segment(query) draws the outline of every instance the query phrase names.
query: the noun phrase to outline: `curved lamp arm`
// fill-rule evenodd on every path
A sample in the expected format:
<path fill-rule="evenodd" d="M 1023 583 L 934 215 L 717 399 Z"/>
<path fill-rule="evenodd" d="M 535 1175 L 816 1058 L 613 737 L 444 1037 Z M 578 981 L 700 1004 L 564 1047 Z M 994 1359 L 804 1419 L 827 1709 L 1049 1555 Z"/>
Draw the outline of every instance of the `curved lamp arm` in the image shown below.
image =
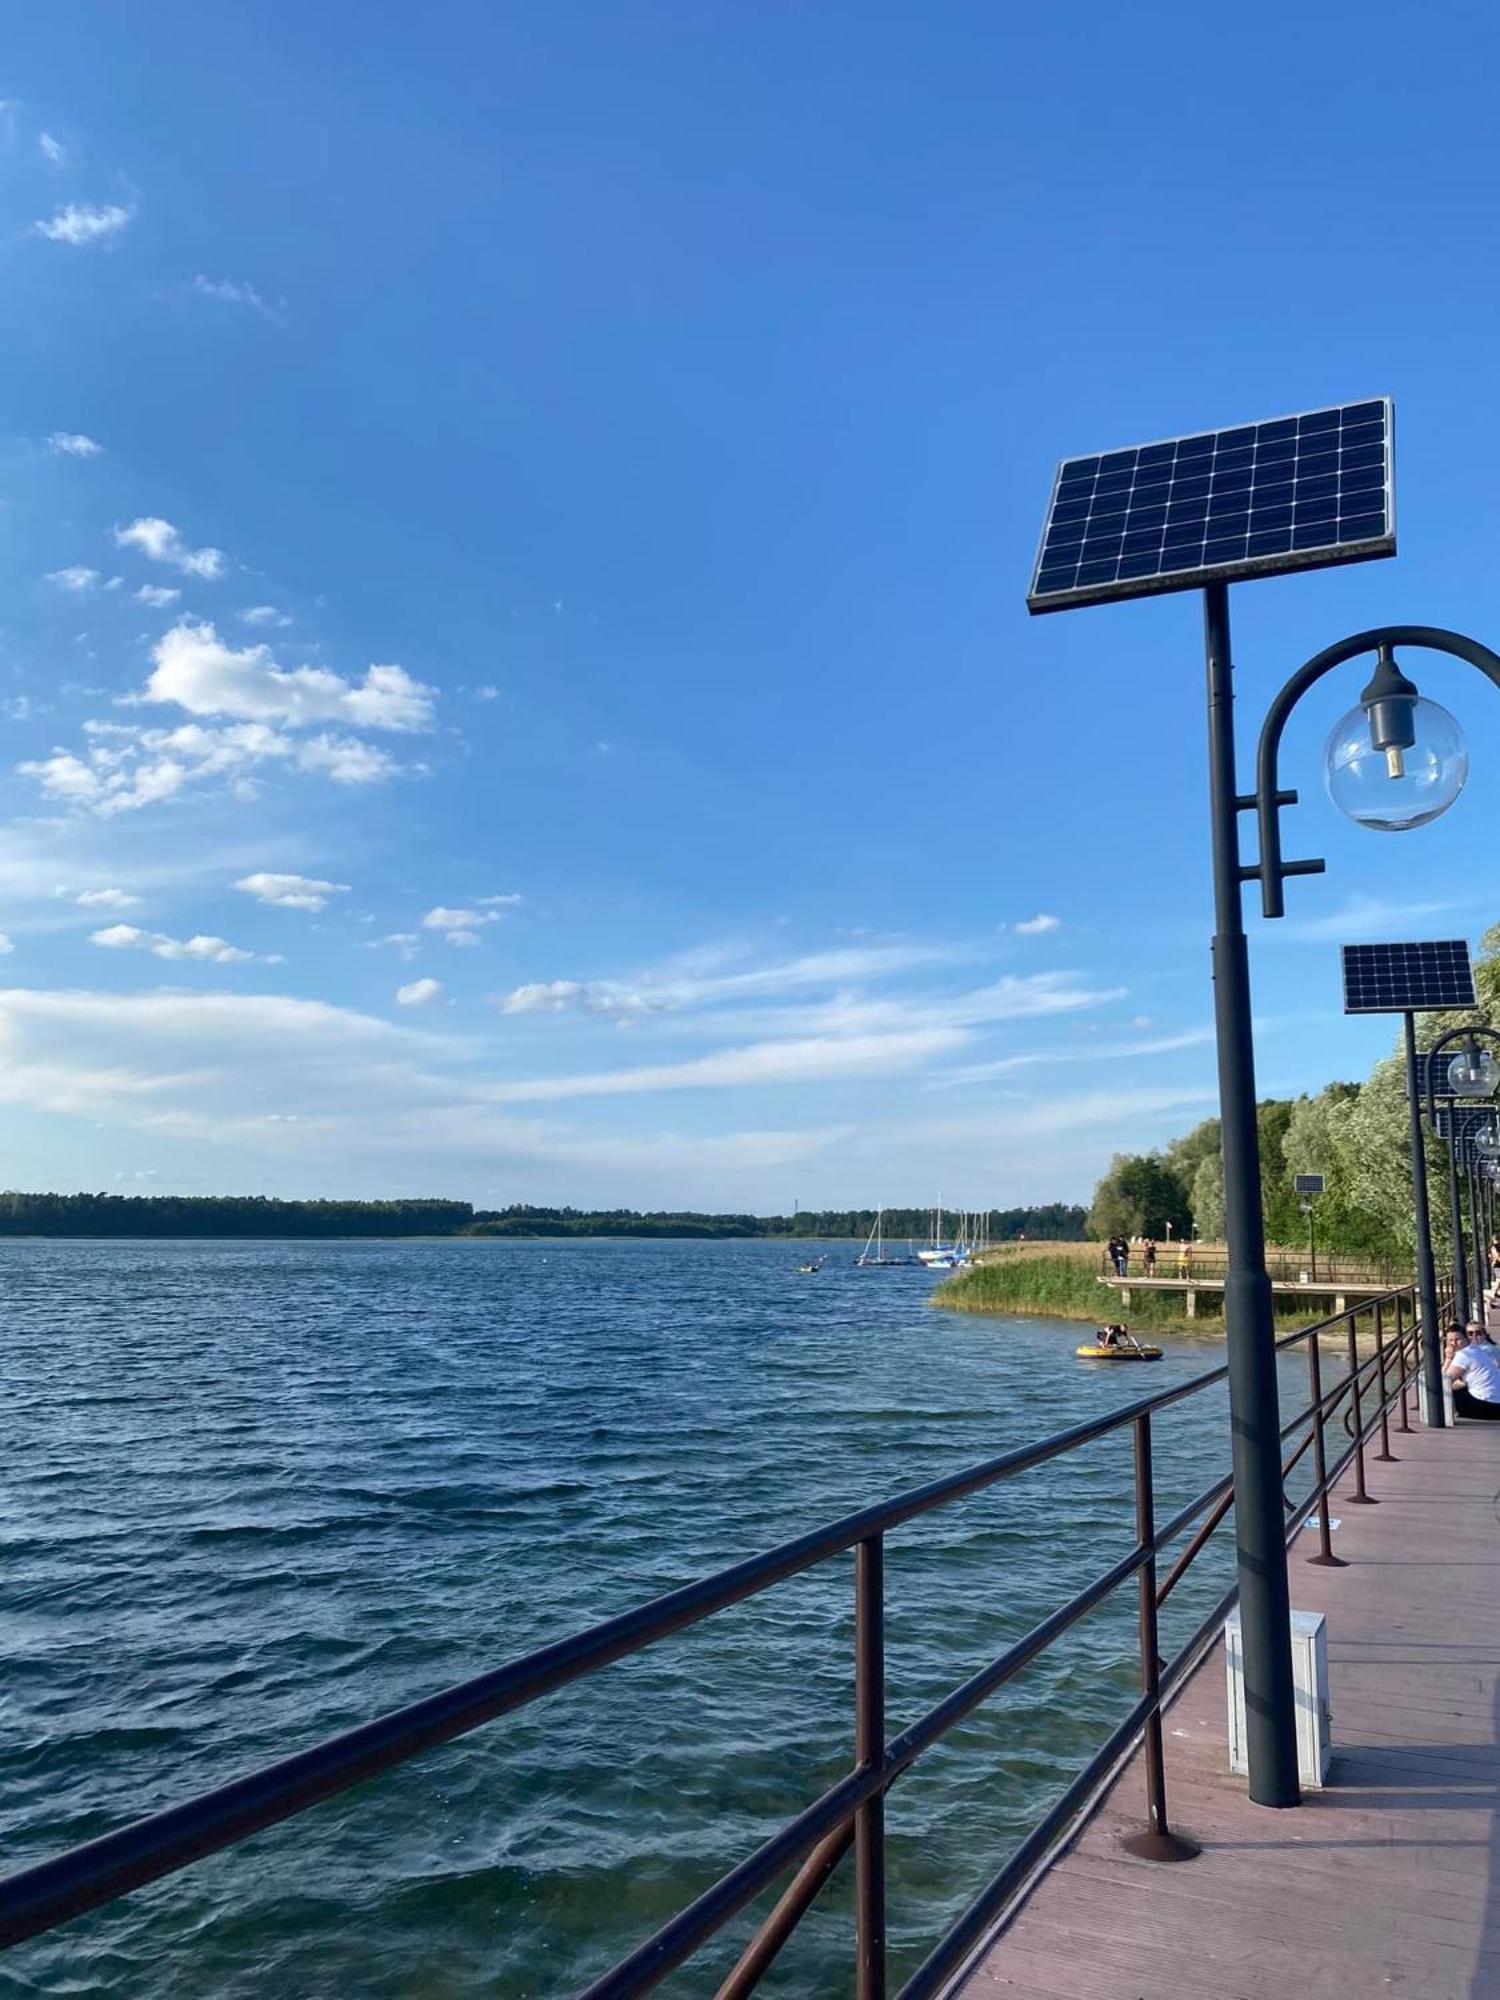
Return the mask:
<path fill-rule="evenodd" d="M 1273 700 L 1262 729 L 1257 756 L 1257 790 L 1253 799 L 1240 802 L 1258 812 L 1260 865 L 1242 870 L 1244 878 L 1261 880 L 1263 913 L 1268 919 L 1284 916 L 1283 882 L 1287 875 L 1322 872 L 1322 861 L 1282 862 L 1278 811 L 1282 805 L 1296 803 L 1296 794 L 1279 791 L 1277 769 L 1281 738 L 1292 709 L 1308 689 L 1326 674 L 1351 659 L 1384 646 L 1445 652 L 1477 667 L 1500 689 L 1500 655 L 1478 642 L 1445 629 L 1420 626 L 1390 626 L 1357 634 L 1323 650 L 1296 671 Z"/>
<path fill-rule="evenodd" d="M 1471 1044 L 1481 1039 L 1500 1044 L 1500 1031 L 1475 1023 L 1453 1029 L 1433 1043 L 1427 1051 L 1426 1073 L 1429 1122 L 1436 1133 L 1437 1125 L 1435 1075 L 1433 1059 L 1452 1043 L 1465 1040 Z M 1495 1110 L 1492 1102 L 1490 1109 Z"/>

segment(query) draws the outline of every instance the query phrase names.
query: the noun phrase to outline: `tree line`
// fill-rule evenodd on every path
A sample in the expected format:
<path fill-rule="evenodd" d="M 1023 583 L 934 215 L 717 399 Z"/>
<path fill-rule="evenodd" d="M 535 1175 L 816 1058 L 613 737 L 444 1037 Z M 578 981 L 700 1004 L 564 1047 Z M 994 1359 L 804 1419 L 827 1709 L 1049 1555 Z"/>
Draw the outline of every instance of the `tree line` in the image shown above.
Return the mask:
<path fill-rule="evenodd" d="M 790 1217 L 679 1211 L 591 1210 L 520 1205 L 478 1211 L 468 1202 L 435 1198 L 384 1200 L 286 1200 L 264 1196 L 200 1196 L 34 1193 L 0 1192 L 0 1236 L 179 1238 L 377 1238 L 474 1235 L 543 1238 L 577 1236 L 709 1238 L 762 1237 L 864 1237 L 875 1224 L 874 1209 L 806 1212 Z M 1085 1210 L 1075 1204 L 993 1210 L 982 1221 L 994 1242 L 1027 1238 L 1076 1239 L 1083 1231 Z M 885 1211 L 886 1236 L 924 1241 L 931 1230 L 931 1210 L 903 1209 Z"/>
<path fill-rule="evenodd" d="M 864 1238 L 875 1228 L 875 1209 L 801 1211 L 793 1215 L 709 1214 L 685 1211 L 586 1210 L 517 1204 L 500 1211 L 476 1211 L 472 1234 L 559 1237 L 574 1235 L 650 1237 L 655 1236 L 735 1238 Z M 1035 1240 L 1077 1240 L 1084 1228 L 1087 1212 L 1078 1204 L 1056 1203 L 991 1210 L 977 1218 L 979 1227 L 992 1241 Z M 934 1211 L 929 1208 L 884 1209 L 882 1230 L 889 1241 L 925 1242 L 932 1232 Z M 949 1210 L 944 1221 L 950 1234 L 958 1218 Z"/>
<path fill-rule="evenodd" d="M 1363 1082 L 1333 1082 L 1314 1096 L 1263 1100 L 1258 1107 L 1262 1204 L 1268 1241 L 1296 1245 L 1306 1241 L 1308 1224 L 1293 1184 L 1295 1174 L 1324 1174 L 1326 1192 L 1314 1198 L 1317 1240 L 1331 1250 L 1388 1259 L 1409 1258 L 1415 1244 L 1404 1057 L 1399 1043 Z M 1096 1187 L 1088 1216 L 1088 1235 L 1102 1240 L 1118 1234 L 1164 1238 L 1193 1232 L 1210 1241 L 1222 1237 L 1224 1180 L 1219 1120 L 1211 1117 L 1180 1138 L 1150 1153 L 1117 1155 Z M 1474 968 L 1478 1006 L 1472 1011 L 1419 1015 L 1418 1043 L 1425 1048 L 1469 1021 L 1500 1029 L 1500 928 L 1499 924 L 1485 932 Z M 1429 1192 L 1435 1242 L 1449 1247 L 1446 1149 L 1438 1142 L 1428 1146 Z"/>

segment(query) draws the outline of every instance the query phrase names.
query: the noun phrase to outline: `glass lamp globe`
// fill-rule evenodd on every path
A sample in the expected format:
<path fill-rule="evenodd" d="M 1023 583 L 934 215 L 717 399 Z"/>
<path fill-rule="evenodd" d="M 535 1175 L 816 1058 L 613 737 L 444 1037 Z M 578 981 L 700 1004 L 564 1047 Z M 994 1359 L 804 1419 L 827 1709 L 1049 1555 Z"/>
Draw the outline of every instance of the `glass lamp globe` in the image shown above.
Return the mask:
<path fill-rule="evenodd" d="M 1421 697 L 1410 703 L 1409 730 L 1411 744 L 1377 747 L 1371 715 L 1363 705 L 1350 710 L 1333 728 L 1325 748 L 1325 784 L 1333 804 L 1358 823 L 1376 830 L 1401 831 L 1428 823 L 1446 811 L 1458 798 L 1467 777 L 1468 761 L 1463 735 L 1455 718 L 1438 704 Z"/>
<path fill-rule="evenodd" d="M 1500 1156 L 1500 1135 L 1492 1131 L 1485 1131 L 1476 1135 L 1473 1141 L 1476 1153 L 1483 1159 L 1492 1160 Z"/>
<path fill-rule="evenodd" d="M 1462 1051 L 1453 1058 L 1448 1070 L 1448 1088 L 1454 1095 L 1466 1097 L 1492 1097 L 1500 1085 L 1500 1066 L 1487 1048 Z"/>

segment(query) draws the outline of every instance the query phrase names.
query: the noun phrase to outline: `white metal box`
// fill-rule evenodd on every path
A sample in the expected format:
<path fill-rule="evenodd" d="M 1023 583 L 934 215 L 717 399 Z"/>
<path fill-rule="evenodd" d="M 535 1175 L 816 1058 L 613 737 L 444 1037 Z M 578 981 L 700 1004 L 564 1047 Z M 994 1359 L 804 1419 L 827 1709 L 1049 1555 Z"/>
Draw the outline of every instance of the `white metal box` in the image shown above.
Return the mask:
<path fill-rule="evenodd" d="M 1322 1613 L 1291 1611 L 1291 1632 L 1300 1784 L 1306 1789 L 1319 1789 L 1326 1783 L 1332 1753 L 1327 1651 L 1326 1619 Z M 1229 1768 L 1242 1775 L 1248 1771 L 1240 1613 L 1237 1608 L 1227 1620 L 1224 1629 L 1228 1706 Z"/>

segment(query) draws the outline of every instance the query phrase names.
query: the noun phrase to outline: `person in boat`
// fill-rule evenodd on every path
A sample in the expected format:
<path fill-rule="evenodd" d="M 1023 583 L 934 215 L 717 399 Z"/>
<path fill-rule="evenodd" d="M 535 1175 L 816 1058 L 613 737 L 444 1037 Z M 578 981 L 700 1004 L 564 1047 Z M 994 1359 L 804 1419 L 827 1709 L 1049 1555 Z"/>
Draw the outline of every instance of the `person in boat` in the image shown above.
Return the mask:
<path fill-rule="evenodd" d="M 1127 1328 L 1121 1323 L 1112 1323 L 1098 1330 L 1098 1345 L 1107 1348 L 1124 1347 L 1127 1343 Z"/>
<path fill-rule="evenodd" d="M 1500 1350 L 1486 1338 L 1474 1340 L 1462 1328 L 1451 1326 L 1445 1348 L 1445 1374 L 1453 1384 L 1454 1409 L 1457 1415 L 1487 1421 L 1500 1421 Z"/>

